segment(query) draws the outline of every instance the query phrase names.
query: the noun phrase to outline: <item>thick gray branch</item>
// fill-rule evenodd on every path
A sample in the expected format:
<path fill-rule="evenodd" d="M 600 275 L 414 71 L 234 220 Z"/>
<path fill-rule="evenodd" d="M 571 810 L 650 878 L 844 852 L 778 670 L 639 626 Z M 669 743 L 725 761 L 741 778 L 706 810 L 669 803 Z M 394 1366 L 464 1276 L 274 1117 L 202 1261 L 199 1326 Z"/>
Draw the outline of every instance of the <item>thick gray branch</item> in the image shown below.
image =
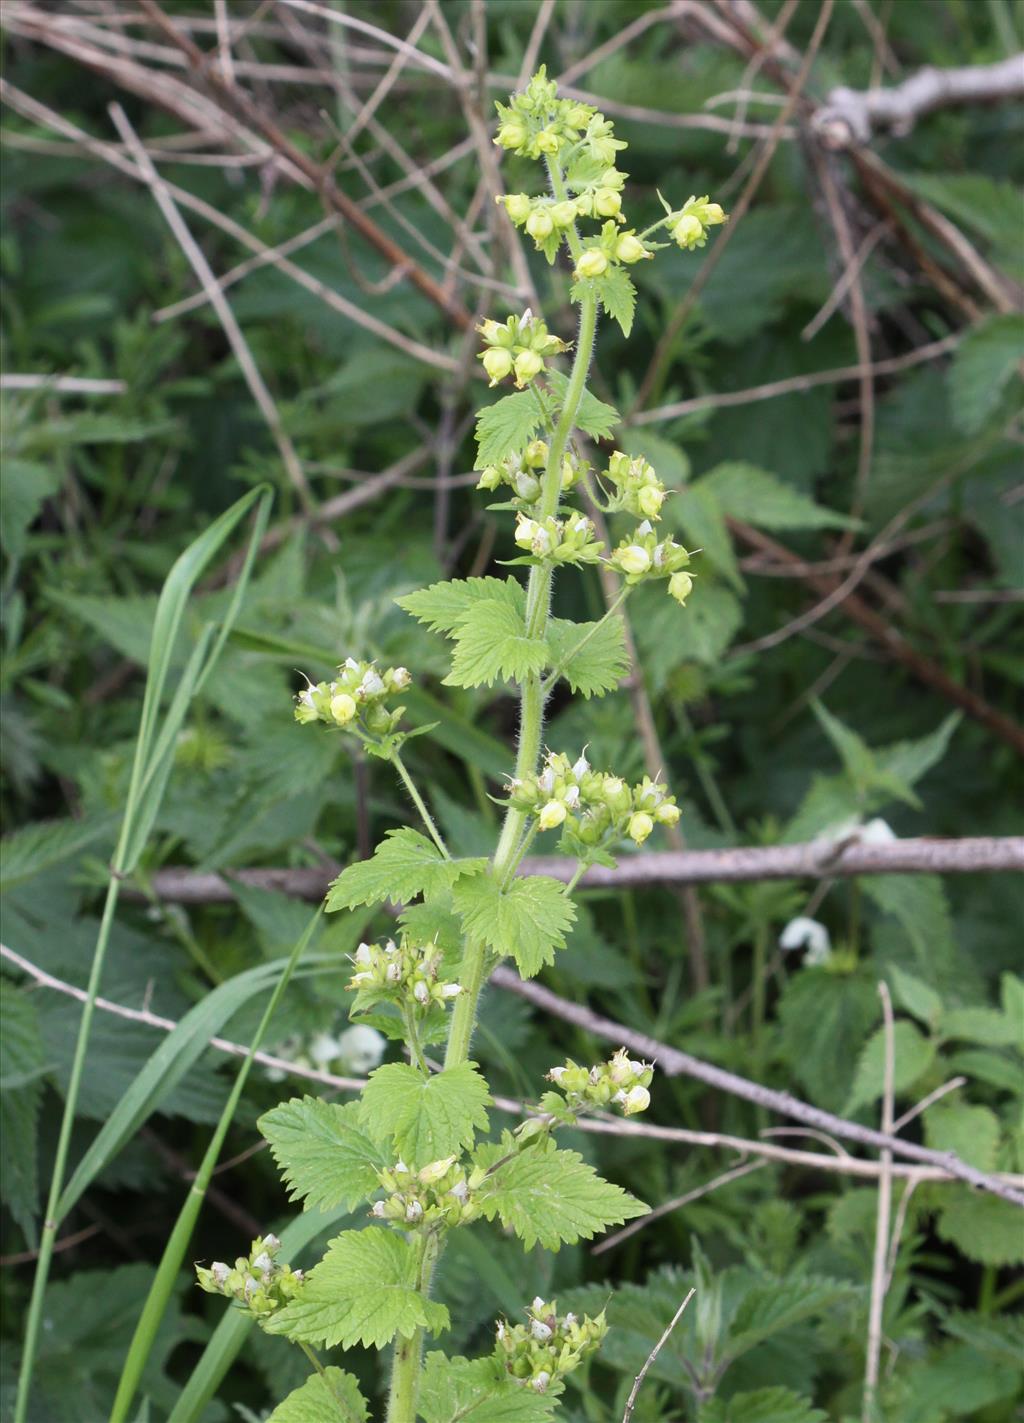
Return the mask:
<path fill-rule="evenodd" d="M 624 887 L 663 884 L 689 884 L 777 879 L 849 877 L 866 874 L 921 873 L 966 873 L 1024 870 L 1024 837 L 975 837 L 952 840 L 917 838 L 880 844 L 811 842 L 806 844 L 714 850 L 650 852 L 627 856 L 614 868 L 593 867 L 581 882 L 584 887 Z M 213 873 L 171 866 L 154 873 L 152 891 L 165 902 L 192 903 L 230 902 L 234 897 L 229 878 Z M 244 869 L 225 873 L 243 884 L 277 890 L 311 902 L 320 899 L 341 866 L 319 868 L 270 868 Z M 567 882 L 575 866 L 565 858 L 528 857 L 519 869 L 521 873 L 542 873 Z"/>
<path fill-rule="evenodd" d="M 938 108 L 963 104 L 992 102 L 1024 95 L 1024 54 L 1017 54 L 998 63 L 945 69 L 924 67 L 897 86 L 860 91 L 840 86 L 830 92 L 825 103 L 814 115 L 813 126 L 826 146 L 836 149 L 869 142 L 875 128 L 888 128 L 900 135 L 910 132 L 918 118 Z"/>

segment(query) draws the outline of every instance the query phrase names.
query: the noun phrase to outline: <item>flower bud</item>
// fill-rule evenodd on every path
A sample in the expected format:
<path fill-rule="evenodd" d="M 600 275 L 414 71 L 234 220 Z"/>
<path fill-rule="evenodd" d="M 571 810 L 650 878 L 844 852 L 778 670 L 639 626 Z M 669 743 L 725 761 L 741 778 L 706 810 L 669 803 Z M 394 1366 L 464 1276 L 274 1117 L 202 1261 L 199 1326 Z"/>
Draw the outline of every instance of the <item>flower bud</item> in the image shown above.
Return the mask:
<path fill-rule="evenodd" d="M 619 238 L 615 248 L 615 255 L 618 260 L 631 264 L 653 256 L 633 233 L 624 234 Z"/>
<path fill-rule="evenodd" d="M 524 463 L 533 468 L 540 468 L 545 465 L 548 455 L 548 445 L 544 440 L 536 439 L 528 444 L 524 453 Z"/>
<path fill-rule="evenodd" d="M 610 188 L 599 188 L 594 195 L 594 206 L 596 215 L 607 218 L 617 217 L 621 210 L 621 198 L 618 192 Z"/>
<path fill-rule="evenodd" d="M 394 690 L 405 690 L 411 685 L 412 679 L 411 675 L 406 667 L 400 667 L 393 669 L 391 676 L 391 684 Z"/>
<path fill-rule="evenodd" d="M 683 606 L 693 587 L 693 577 L 685 571 L 675 572 L 670 578 L 668 589 L 670 595 Z"/>
<path fill-rule="evenodd" d="M 716 202 L 703 203 L 700 210 L 700 218 L 705 225 L 715 225 L 723 223 L 728 219 L 721 206 Z"/>
<path fill-rule="evenodd" d="M 526 230 L 536 241 L 540 242 L 547 238 L 552 233 L 554 226 L 551 211 L 547 208 L 539 208 L 530 213 L 525 225 Z"/>
<path fill-rule="evenodd" d="M 551 210 L 551 217 L 555 225 L 560 228 L 567 227 L 574 222 L 576 215 L 576 206 L 574 202 L 566 200 L 555 204 Z"/>
<path fill-rule="evenodd" d="M 540 481 L 533 475 L 523 470 L 515 477 L 514 488 L 517 495 L 528 502 L 534 502 L 538 497 L 541 491 Z"/>
<path fill-rule="evenodd" d="M 704 229 L 700 219 L 690 213 L 680 218 L 673 228 L 671 234 L 674 240 L 682 249 L 693 249 L 704 237 Z"/>
<path fill-rule="evenodd" d="M 638 846 L 644 843 L 654 829 L 654 820 L 644 812 L 636 812 L 630 818 L 627 829 L 628 834 Z"/>
<path fill-rule="evenodd" d="M 445 1176 L 455 1162 L 456 1157 L 452 1155 L 431 1163 L 418 1171 L 419 1181 L 425 1185 L 435 1184 Z"/>
<path fill-rule="evenodd" d="M 501 481 L 501 472 L 498 466 L 494 465 L 490 465 L 485 467 L 480 476 L 476 488 L 486 490 L 493 490 L 497 489 Z"/>
<path fill-rule="evenodd" d="M 608 260 L 605 253 L 598 249 L 589 249 L 582 254 L 576 267 L 575 274 L 578 278 L 587 279 L 594 279 L 604 275 L 608 268 Z"/>
<path fill-rule="evenodd" d="M 502 124 L 499 129 L 495 141 L 497 145 L 507 149 L 516 149 L 522 146 L 527 138 L 527 131 L 524 125 L 514 120 L 510 120 Z"/>
<path fill-rule="evenodd" d="M 562 824 L 566 817 L 566 807 L 561 801 L 551 800 L 542 807 L 539 817 L 539 826 L 542 831 L 552 829 Z"/>
<path fill-rule="evenodd" d="M 625 573 L 635 576 L 639 576 L 647 572 L 651 565 L 651 558 L 648 552 L 640 545 L 628 545 L 617 557 L 617 562 Z"/>
<path fill-rule="evenodd" d="M 551 128 L 546 128 L 539 133 L 535 140 L 537 151 L 542 154 L 553 154 L 557 152 L 560 145 L 560 141 L 557 134 Z"/>
<path fill-rule="evenodd" d="M 525 222 L 530 215 L 532 207 L 531 199 L 524 193 L 506 195 L 501 200 L 509 217 L 517 226 Z"/>
<path fill-rule="evenodd" d="M 677 805 L 666 803 L 659 806 L 655 812 L 655 820 L 660 824 L 672 826 L 678 823 L 681 813 Z"/>
<path fill-rule="evenodd" d="M 570 108 L 564 115 L 564 121 L 570 128 L 579 129 L 586 127 L 593 111 L 590 106 L 583 104 L 577 104 Z"/>
<path fill-rule="evenodd" d="M 524 350 L 515 358 L 515 372 L 517 385 L 525 385 L 544 369 L 543 359 L 532 350 Z"/>
<path fill-rule="evenodd" d="M 490 348 L 483 354 L 482 361 L 485 370 L 490 378 L 491 384 L 496 384 L 510 374 L 513 366 L 512 354 L 507 350 L 500 348 Z"/>
<path fill-rule="evenodd" d="M 340 693 L 332 697 L 330 704 L 330 708 L 333 719 L 339 725 L 346 725 L 355 717 L 357 709 L 355 700 L 346 693 Z"/>
<path fill-rule="evenodd" d="M 637 502 L 642 513 L 649 518 L 658 518 L 665 496 L 664 491 L 656 485 L 645 485 L 638 491 Z"/>
<path fill-rule="evenodd" d="M 630 1116 L 646 1110 L 650 1103 L 650 1094 L 645 1087 L 637 1085 L 628 1090 L 624 1095 L 623 1112 L 625 1116 Z"/>

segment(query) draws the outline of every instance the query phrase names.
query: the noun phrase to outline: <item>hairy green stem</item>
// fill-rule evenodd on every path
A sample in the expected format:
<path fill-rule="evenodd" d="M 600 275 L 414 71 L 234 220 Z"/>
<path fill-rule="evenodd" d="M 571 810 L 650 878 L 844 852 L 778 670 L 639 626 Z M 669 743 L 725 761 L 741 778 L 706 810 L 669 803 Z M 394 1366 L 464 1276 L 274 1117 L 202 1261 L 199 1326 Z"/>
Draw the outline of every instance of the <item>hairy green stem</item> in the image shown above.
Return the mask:
<path fill-rule="evenodd" d="M 392 750 L 390 758 L 419 813 L 423 822 L 435 844 L 445 859 L 451 858 L 448 850 L 425 803 L 401 758 L 400 753 L 396 750 Z"/>
<path fill-rule="evenodd" d="M 542 520 L 555 514 L 560 500 L 562 460 L 581 405 L 592 354 L 597 322 L 597 296 L 588 290 L 581 301 L 580 325 L 574 361 L 562 409 L 550 441 L 538 515 Z M 483 940 L 467 943 L 460 972 L 461 995 L 455 1000 L 444 1063 L 446 1069 L 468 1061 L 480 994 L 488 974 L 488 951 Z M 416 1423 L 423 1331 L 419 1330 L 409 1339 L 400 1340 L 394 1352 L 387 1423 Z M 545 689 L 538 674 L 525 679 L 520 693 L 520 722 L 514 775 L 521 780 L 535 773 L 541 749 Z M 534 565 L 529 576 L 526 601 L 526 635 L 543 637 L 549 617 L 553 571 L 550 566 Z M 524 835 L 526 815 L 520 809 L 508 807 L 490 870 L 501 885 L 518 863 L 516 857 Z M 420 1275 L 423 1289 L 428 1291 L 433 1269 L 443 1245 L 432 1236 L 421 1245 Z M 437 844 L 448 855 L 421 800 L 396 756 L 394 761 Z M 568 242 L 575 258 L 578 254 L 579 241 L 573 229 Z M 551 182 L 556 192 L 565 188 L 554 169 Z"/>
<path fill-rule="evenodd" d="M 625 601 L 631 591 L 630 585 L 624 585 L 614 600 L 600 619 L 592 625 L 587 633 L 573 646 L 562 660 L 548 675 L 542 684 L 542 695 L 547 696 L 568 665 L 583 649 Z"/>

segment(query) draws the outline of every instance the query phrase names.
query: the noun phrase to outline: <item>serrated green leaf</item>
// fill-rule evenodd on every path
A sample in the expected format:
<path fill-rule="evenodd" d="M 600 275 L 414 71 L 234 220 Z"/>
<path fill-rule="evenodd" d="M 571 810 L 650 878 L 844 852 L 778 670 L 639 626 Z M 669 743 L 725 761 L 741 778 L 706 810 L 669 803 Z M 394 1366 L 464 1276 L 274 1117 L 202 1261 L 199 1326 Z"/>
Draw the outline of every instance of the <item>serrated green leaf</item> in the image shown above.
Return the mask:
<path fill-rule="evenodd" d="M 666 513 L 673 526 L 683 532 L 688 548 L 700 548 L 702 556 L 737 590 L 742 590 L 744 584 L 739 572 L 731 537 L 726 525 L 724 513 L 715 493 L 704 480 L 679 490 L 666 505 Z"/>
<path fill-rule="evenodd" d="M 440 582 L 395 599 L 396 603 L 415 618 L 435 631 L 452 634 L 474 606 L 483 601 L 504 603 L 522 615 L 525 604 L 523 587 L 513 578 L 478 577 Z"/>
<path fill-rule="evenodd" d="M 967 1007 L 945 1011 L 942 1017 L 940 1027 L 942 1037 L 973 1042 L 991 1047 L 1021 1045 L 1017 1024 L 1000 1010 L 984 1007 Z"/>
<path fill-rule="evenodd" d="M 423 1372 L 419 1407 L 424 1423 L 549 1423 L 558 1404 L 557 1389 L 541 1395 L 503 1378 L 491 1358 L 469 1360 L 463 1357 L 450 1357 L 436 1352 L 427 1355 Z"/>
<path fill-rule="evenodd" d="M 27 991 L 17 988 L 6 976 L 0 975 L 0 1136 L 4 1144 L 0 1167 L 0 1196 L 31 1246 L 36 1244 L 36 1215 L 38 1207 L 38 1119 L 43 1097 L 42 1074 L 46 1069 L 45 1054 L 34 1005 Z"/>
<path fill-rule="evenodd" d="M 60 474 L 41 463 L 16 458 L 8 454 L 3 459 L 3 497 L 0 501 L 0 547 L 11 559 L 19 559 L 24 551 L 27 531 L 37 517 L 45 501 L 56 493 L 60 485 Z"/>
<path fill-rule="evenodd" d="M 453 893 L 454 902 L 468 937 L 481 939 L 499 955 L 512 955 L 522 976 L 529 979 L 554 960 L 555 951 L 565 946 L 565 933 L 575 920 L 575 907 L 559 882 L 544 876 L 518 877 L 503 891 L 493 876 L 483 875 L 457 885 Z"/>
<path fill-rule="evenodd" d="M 1024 1233 L 1021 1210 L 1012 1203 L 988 1193 L 976 1192 L 957 1185 L 949 1185 L 943 1191 L 943 1204 L 938 1216 L 936 1227 L 939 1237 L 952 1244 L 966 1256 L 980 1264 L 1002 1267 L 1024 1265 Z"/>
<path fill-rule="evenodd" d="M 722 1352 L 730 1361 L 737 1358 L 776 1334 L 833 1306 L 851 1294 L 851 1286 L 844 1282 L 811 1276 L 804 1276 L 785 1280 L 775 1279 L 756 1283 L 744 1294 L 732 1319 Z"/>
<path fill-rule="evenodd" d="M 727 1400 L 715 1398 L 703 1405 L 698 1416 L 700 1423 L 825 1423 L 827 1416 L 823 1411 L 813 1406 L 811 1402 L 785 1387 L 776 1386 L 735 1394 Z"/>
<path fill-rule="evenodd" d="M 555 1251 L 562 1245 L 590 1238 L 609 1227 L 648 1213 L 650 1208 L 618 1186 L 601 1178 L 577 1153 L 558 1148 L 550 1141 L 514 1155 L 488 1177 L 477 1198 L 484 1216 L 491 1220 L 499 1218 L 505 1227 L 513 1230 L 528 1251 L 538 1242 L 545 1248 Z M 487 1143 L 474 1154 L 476 1163 L 488 1169 L 515 1150 L 511 1137 L 507 1132 L 500 1143 Z"/>
<path fill-rule="evenodd" d="M 968 332 L 956 349 L 948 374 L 954 422 L 959 430 L 968 435 L 977 434 L 998 408 L 1011 377 L 1019 370 L 1024 354 L 1024 316 L 1010 313 L 994 316 Z"/>
<path fill-rule="evenodd" d="M 445 685 L 465 687 L 490 686 L 497 680 L 522 682 L 528 675 L 542 671 L 551 656 L 546 640 L 527 637 L 523 615 L 504 601 L 484 600 L 474 604 L 460 620 L 454 632 L 455 646 L 451 671 L 444 680 Z"/>
<path fill-rule="evenodd" d="M 405 1063 L 386 1064 L 371 1073 L 358 1108 L 363 1127 L 376 1141 L 393 1144 L 396 1154 L 417 1169 L 472 1146 L 476 1132 L 488 1130 L 487 1107 L 491 1101 L 487 1084 L 473 1063 L 464 1062 L 425 1078 L 417 1068 Z"/>
<path fill-rule="evenodd" d="M 403 902 L 421 895 L 446 892 L 461 876 L 477 874 L 487 862 L 482 859 L 446 860 L 432 842 L 409 826 L 389 831 L 370 859 L 349 866 L 330 884 L 326 905 L 327 912 L 390 900 Z"/>
<path fill-rule="evenodd" d="M 489 465 L 497 464 L 512 454 L 523 450 L 533 437 L 541 422 L 540 408 L 532 392 L 525 390 L 502 398 L 479 412 L 476 423 L 477 455 L 474 465 L 474 470 L 482 470 Z"/>
<path fill-rule="evenodd" d="M 308 1097 L 292 1099 L 264 1114 L 257 1123 L 290 1190 L 290 1199 L 303 1201 L 305 1209 L 332 1209 L 340 1205 L 351 1210 L 377 1189 L 377 1168 L 389 1164 L 373 1141 L 360 1126 L 360 1106 L 355 1101 L 342 1105 Z"/>
<path fill-rule="evenodd" d="M 301 1387 L 292 1391 L 274 1410 L 266 1423 L 367 1423 L 369 1416 L 368 1406 L 354 1376 L 336 1367 L 332 1366 L 311 1375 Z"/>
<path fill-rule="evenodd" d="M 952 1151 L 962 1160 L 988 1173 L 996 1169 L 1000 1130 L 998 1118 L 988 1107 L 943 1099 L 927 1109 L 924 1114 L 924 1126 L 926 1145 L 938 1151 Z"/>
<path fill-rule="evenodd" d="M 578 693 L 587 699 L 614 690 L 629 670 L 629 661 L 625 644 L 623 620 L 618 616 L 614 616 L 601 623 L 591 622 L 575 623 L 567 620 L 552 618 L 549 625 L 548 636 L 552 664 L 568 682 L 574 694 Z"/>
<path fill-rule="evenodd" d="M 743 616 L 741 603 L 733 592 L 706 579 L 698 579 L 685 607 L 681 609 L 668 602 L 673 615 L 673 656 L 676 663 L 689 660 L 709 666 L 717 664 L 741 625 Z"/>
<path fill-rule="evenodd" d="M 106 836 L 113 838 L 116 821 L 115 816 L 105 816 L 97 819 L 35 822 L 0 840 L 0 892 L 5 892 L 84 850 Z"/>
<path fill-rule="evenodd" d="M 602 306 L 607 315 L 618 323 L 625 337 L 629 337 L 633 324 L 636 302 L 636 288 L 624 268 L 616 266 L 609 269 L 605 276 L 597 280 L 595 285 Z"/>
<path fill-rule="evenodd" d="M 891 965 L 890 971 L 897 1002 L 908 1012 L 931 1028 L 935 1029 L 943 1010 L 941 997 L 924 981 L 896 965 Z"/>
<path fill-rule="evenodd" d="M 875 988 L 861 972 L 849 975 L 839 974 L 822 967 L 804 967 L 787 982 L 779 1004 L 782 1050 L 792 1073 L 817 1105 L 839 1112 L 848 1095 L 857 1056 L 881 1011 Z"/>
<path fill-rule="evenodd" d="M 840 756 L 847 774 L 860 796 L 869 791 L 883 792 L 918 808 L 921 804 L 910 788 L 898 775 L 880 765 L 874 753 L 860 736 L 815 699 L 811 704 L 816 717 Z"/>
<path fill-rule="evenodd" d="M 893 1031 L 894 1059 L 893 1088 L 896 1097 L 905 1094 L 928 1069 L 934 1061 L 936 1050 L 934 1042 L 924 1036 L 914 1024 L 901 1019 L 895 1023 Z M 851 1112 L 878 1099 L 883 1093 L 885 1053 L 885 1031 L 880 1028 L 869 1039 L 861 1054 L 846 1111 Z"/>
<path fill-rule="evenodd" d="M 597 399 L 589 390 L 585 389 L 576 418 L 576 426 L 596 439 L 608 439 L 622 419 L 619 412 L 613 407 Z M 568 378 L 559 371 L 550 371 L 547 376 L 560 404 L 564 403 L 568 385 Z"/>
<path fill-rule="evenodd" d="M 398 1335 L 409 1338 L 421 1327 L 435 1334 L 449 1327 L 448 1310 L 442 1305 L 427 1298 L 416 1287 L 418 1255 L 411 1244 L 389 1229 L 370 1226 L 362 1230 L 346 1231 L 332 1241 L 323 1260 L 310 1272 L 300 1295 L 265 1321 L 265 1331 L 314 1345 L 351 1347 L 357 1343 L 381 1349 Z"/>
<path fill-rule="evenodd" d="M 723 513 L 763 529 L 784 530 L 859 527 L 858 521 L 820 506 L 804 494 L 779 480 L 776 476 L 756 466 L 739 461 L 730 461 L 717 466 L 698 481 L 694 487 L 704 489 L 713 494 Z"/>

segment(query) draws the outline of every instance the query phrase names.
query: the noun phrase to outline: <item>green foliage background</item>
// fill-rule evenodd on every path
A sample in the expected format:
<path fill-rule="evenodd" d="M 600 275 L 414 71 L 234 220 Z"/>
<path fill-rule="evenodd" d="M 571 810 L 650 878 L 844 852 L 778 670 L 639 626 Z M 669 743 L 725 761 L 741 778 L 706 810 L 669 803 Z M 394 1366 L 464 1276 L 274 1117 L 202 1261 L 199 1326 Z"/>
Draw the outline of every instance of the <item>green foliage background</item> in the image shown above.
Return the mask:
<path fill-rule="evenodd" d="M 394 601 L 449 572 L 482 574 L 514 553 L 509 525 L 459 480 L 439 504 L 438 463 L 469 473 L 480 381 L 449 377 L 372 335 L 265 265 L 229 289 L 230 302 L 321 504 L 427 447 L 410 475 L 309 529 L 216 318 L 206 305 L 159 323 L 153 313 L 195 292 L 195 279 L 147 191 L 8 108 L 3 121 L 3 369 L 123 380 L 121 395 L 6 392 L 3 397 L 3 942 L 67 984 L 82 985 L 128 777 L 156 593 L 180 549 L 253 484 L 275 486 L 275 545 L 261 557 L 235 632 L 190 721 L 135 887 L 118 916 L 102 993 L 176 1021 L 219 984 L 289 951 L 309 909 L 278 891 L 235 885 L 232 904 L 167 904 L 151 886 L 159 869 L 344 864 L 413 814 L 386 766 L 355 766 L 340 738 L 299 734 L 290 721 L 297 666 L 317 678 L 348 652 L 413 668 L 412 720 L 439 724 L 406 753 L 457 855 L 491 849 L 513 715 L 500 687 L 443 687 L 439 643 Z M 686 611 L 642 590 L 628 606 L 670 780 L 691 848 L 806 841 L 854 817 L 883 816 L 899 836 L 1005 834 L 1020 830 L 1020 762 L 1010 747 L 911 677 L 838 610 L 766 650 L 746 650 L 812 604 L 802 580 L 762 574 L 735 522 L 766 532 L 811 564 L 831 559 L 847 527 L 859 552 L 893 522 L 898 546 L 874 565 L 858 589 L 920 651 L 1008 716 L 1020 711 L 1024 658 L 1019 619 L 1024 519 L 1020 487 L 1020 315 L 993 312 L 943 248 L 911 223 L 926 252 L 971 296 L 970 319 L 889 228 L 863 267 L 873 358 L 891 358 L 960 332 L 955 354 L 877 378 L 874 453 L 861 519 L 849 525 L 862 424 L 856 380 L 632 426 L 621 440 L 677 489 L 665 517 L 698 557 L 698 586 Z M 544 982 L 635 1029 L 870 1124 L 882 1087 L 877 980 L 891 984 L 897 1009 L 897 1113 L 956 1075 L 967 1079 L 907 1131 L 986 1170 L 1024 1171 L 1020 1083 L 1022 890 L 1015 877 L 907 875 L 838 882 L 815 904 L 836 952 L 819 968 L 774 949 L 785 922 L 806 910 L 812 885 L 766 882 L 701 890 L 711 985 L 695 993 L 678 898 L 666 890 L 584 893 L 578 922 Z M 537 1293 L 596 1310 L 610 1297 L 611 1335 L 564 1412 L 579 1423 L 619 1418 L 632 1379 L 699 1269 L 721 1284 L 715 1396 L 698 1400 L 688 1380 L 702 1347 L 696 1310 L 676 1331 L 639 1397 L 636 1422 L 793 1423 L 858 1416 L 876 1196 L 873 1184 L 767 1164 L 594 1257 L 585 1242 L 546 1256 L 481 1225 L 450 1246 L 439 1291 L 454 1321 L 445 1349 L 480 1352 L 494 1318 Z M 152 1269 L 231 1085 L 224 1057 L 203 1054 L 72 1211 L 50 1290 L 34 1420 L 104 1419 Z M 911 1194 L 885 1312 L 884 1417 L 1007 1423 L 1021 1407 L 1019 1307 L 1024 1234 L 1012 1206 L 957 1185 L 924 1183 Z M 671 349 L 646 408 L 857 364 L 846 308 L 803 339 L 843 267 L 805 142 L 785 141 Z M 5 961 L 2 1004 L 4 1412 L 79 1011 L 73 998 L 30 988 Z M 1020 111 L 982 106 L 944 110 L 872 145 L 908 187 L 952 220 L 1008 282 L 1022 283 Z M 610 103 L 686 115 L 751 81 L 742 55 L 662 21 L 576 81 Z M 253 1073 L 191 1250 L 194 1258 L 231 1257 L 293 1216 L 254 1122 L 289 1090 Z M 706 191 L 731 207 L 749 174 L 750 139 L 617 115 L 635 212 Z M 898 68 L 992 62 L 1020 45 L 1024 16 L 1011 1 L 907 0 L 874 10 Z M 453 322 L 342 225 L 293 257 L 309 273 L 411 339 L 458 358 L 464 348 Z M 94 136 L 113 141 L 107 103 L 117 97 L 155 151 L 182 124 L 48 47 L 5 36 L 7 79 Z M 496 1092 L 528 1098 L 566 1052 L 588 1061 L 603 1046 L 494 989 L 486 1000 L 476 1050 Z M 701 261 L 672 250 L 634 272 L 641 293 L 631 341 L 602 321 L 593 387 L 626 412 Z M 322 202 L 271 168 L 198 166 L 159 159 L 161 170 L 275 247 L 320 221 Z M 702 1186 L 733 1162 L 723 1151 L 591 1136 L 577 1146 L 606 1175 L 656 1205 Z M 270 1032 L 275 1045 L 341 1030 L 348 1010 L 343 957 L 377 919 L 366 907 L 327 920 L 313 946 L 342 966 L 295 982 Z M 78 1157 L 162 1040 L 156 1030 L 100 1013 L 94 1032 L 74 1149 Z M 253 90 L 299 146 L 334 169 L 341 190 L 363 202 L 366 172 L 334 148 L 353 116 L 327 87 L 284 82 Z M 408 67 L 375 117 L 423 166 L 465 139 L 466 121 L 453 87 Z M 626 689 L 601 702 L 556 701 L 547 741 L 637 778 L 645 764 Z M 183 1278 L 144 1382 L 153 1422 L 167 1418 L 220 1313 Z M 247 1341 L 203 1419 L 261 1418 L 307 1370 L 280 1340 Z M 650 8 L 624 0 L 558 1 L 539 56 L 556 76 Z M 684 1079 L 659 1079 L 649 1120 L 751 1138 L 771 1122 Z M 831 20 L 809 90 L 866 86 L 877 71 L 863 6 L 842 2 Z M 413 186 L 367 210 L 439 281 L 452 226 Z M 532 0 L 487 0 L 490 70 L 515 76 L 538 9 Z M 882 217 L 845 157 L 831 158 L 858 244 Z M 568 275 L 528 255 L 549 326 L 568 339 Z M 480 172 L 472 151 L 435 180 L 455 214 L 469 210 Z M 223 577 L 198 597 L 174 658 L 183 667 L 201 623 L 227 608 Z M 347 11 L 404 37 L 420 7 L 391 0 Z M 230 238 L 186 215 L 218 275 L 246 255 Z M 403 176 L 370 126 L 355 147 L 379 186 Z M 258 61 L 309 62 L 256 24 L 248 42 Z M 219 1024 L 219 1035 L 246 1043 L 262 1006 L 253 998 Z M 322 38 L 325 58 L 375 83 L 381 66 Z M 592 618 L 603 608 L 596 575 L 556 612 Z M 457 285 L 473 315 L 514 310 L 485 286 Z M 442 10 L 461 43 L 471 35 L 471 8 L 446 0 Z M 805 47 L 819 7 L 800 5 L 786 35 Z M 345 1356 L 372 1396 L 371 1356 Z M 748 119 L 770 124 L 778 108 L 752 103 Z M 430 25 L 419 47 L 445 59 Z"/>

